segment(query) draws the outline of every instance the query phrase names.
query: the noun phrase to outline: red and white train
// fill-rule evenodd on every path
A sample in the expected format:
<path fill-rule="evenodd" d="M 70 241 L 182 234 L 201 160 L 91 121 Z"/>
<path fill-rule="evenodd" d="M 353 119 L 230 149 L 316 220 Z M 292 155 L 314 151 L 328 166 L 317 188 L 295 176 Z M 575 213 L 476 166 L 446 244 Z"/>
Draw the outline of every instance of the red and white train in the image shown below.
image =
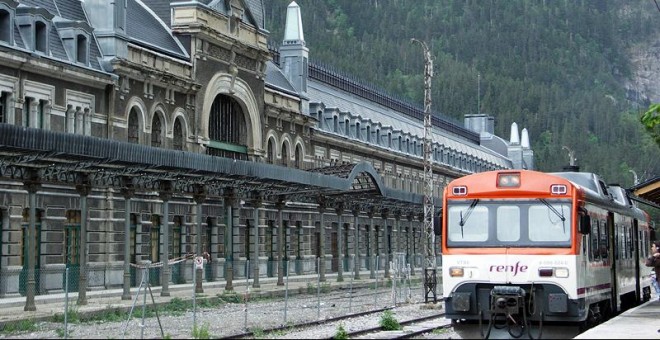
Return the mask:
<path fill-rule="evenodd" d="M 493 329 L 506 329 L 511 336 L 518 337 L 525 333 L 531 337 L 530 329 L 537 327 L 534 334 L 541 335 L 544 324 L 572 324 L 586 328 L 626 309 L 650 299 L 650 283 L 644 261 L 650 250 L 651 232 L 649 215 L 638 207 L 620 186 L 608 186 L 596 174 L 579 172 L 546 173 L 525 170 L 488 171 L 466 176 L 449 182 L 444 192 L 441 218 L 442 284 L 447 318 L 456 323 L 478 324 L 482 336 L 487 337 Z"/>

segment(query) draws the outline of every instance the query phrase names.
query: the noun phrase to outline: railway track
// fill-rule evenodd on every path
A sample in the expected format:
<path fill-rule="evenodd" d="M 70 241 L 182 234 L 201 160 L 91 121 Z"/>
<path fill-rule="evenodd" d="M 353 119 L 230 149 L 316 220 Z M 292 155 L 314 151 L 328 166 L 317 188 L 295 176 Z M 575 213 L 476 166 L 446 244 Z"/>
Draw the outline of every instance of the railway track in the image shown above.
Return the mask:
<path fill-rule="evenodd" d="M 372 339 L 400 339 L 409 338 L 423 334 L 432 332 L 438 329 L 452 328 L 451 323 L 444 319 L 444 313 L 435 314 L 423 317 L 411 319 L 399 322 L 403 329 L 401 330 L 383 330 L 382 327 L 374 327 L 355 331 L 347 332 L 348 338 L 353 339 L 365 338 Z"/>
<path fill-rule="evenodd" d="M 352 319 L 372 315 L 376 315 L 388 311 L 395 310 L 397 307 L 388 307 L 362 312 L 349 314 L 322 320 L 280 326 L 272 328 L 255 331 L 247 331 L 242 333 L 225 336 L 219 339 L 237 339 L 260 338 L 268 337 L 271 335 L 280 335 L 283 333 L 290 333 Z M 443 320 L 444 313 L 437 313 L 432 315 L 406 320 L 399 322 L 401 326 L 408 327 L 402 331 L 383 331 L 382 327 L 368 327 L 347 332 L 349 338 L 354 338 L 366 335 L 378 337 L 381 333 L 384 338 L 403 338 L 425 333 L 432 331 L 437 328 L 449 326 L 438 322 L 433 324 L 425 323 L 434 320 Z M 402 334 L 396 334 L 397 332 Z"/>

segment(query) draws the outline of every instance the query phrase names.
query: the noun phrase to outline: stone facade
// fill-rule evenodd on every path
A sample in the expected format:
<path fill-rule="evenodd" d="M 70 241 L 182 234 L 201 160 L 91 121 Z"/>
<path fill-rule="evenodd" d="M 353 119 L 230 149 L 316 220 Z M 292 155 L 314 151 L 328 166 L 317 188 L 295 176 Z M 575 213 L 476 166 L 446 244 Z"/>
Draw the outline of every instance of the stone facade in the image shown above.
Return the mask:
<path fill-rule="evenodd" d="M 309 170 L 365 162 L 372 164 L 386 187 L 423 195 L 423 158 L 419 119 L 414 119 L 382 100 L 387 94 L 355 98 L 352 88 L 321 80 L 331 72 L 316 67 L 316 76 L 311 74 L 303 37 L 290 37 L 281 51 L 267 48 L 268 33 L 260 16 L 261 1 L 200 1 L 196 2 L 73 0 L 0 0 L 0 79 L 1 123 L 251 161 Z M 280 243 L 292 275 L 318 271 L 316 259 L 320 258 L 325 272 L 347 272 L 357 266 L 363 270 L 379 269 L 386 270 L 395 253 L 403 253 L 416 269 L 423 263 L 420 216 L 348 207 L 341 210 L 292 201 L 283 205 L 249 196 L 204 196 L 176 193 L 166 196 L 159 189 L 130 192 L 117 188 L 91 188 L 88 194 L 67 183 L 41 183 L 33 196 L 25 184 L 0 173 L 1 273 L 0 296 L 25 295 L 31 197 L 35 198 L 35 259 L 37 295 L 64 290 L 64 268 L 83 269 L 74 276 L 87 278 L 83 289 L 104 289 L 120 287 L 125 283 L 125 249 L 129 246 L 129 262 L 135 264 L 143 260 L 158 262 L 206 251 L 212 260 L 206 267 L 205 281 L 232 277 L 276 276 Z M 509 157 L 480 146 L 478 134 L 457 125 L 461 133 L 446 133 L 435 127 L 440 140 L 434 149 L 434 196 L 439 197 L 448 180 L 473 172 L 513 167 Z M 174 283 L 192 282 L 191 259 L 170 266 L 170 276 L 152 275 L 152 284 L 161 284 L 162 277 Z M 327 103 L 318 94 L 324 93 L 355 108 L 370 107 L 362 113 Z M 398 113 L 410 130 L 390 124 Z M 139 284 L 132 268 L 131 285 Z M 125 235 L 126 223 L 130 224 L 130 236 Z M 348 79 L 334 75 L 344 85 Z"/>

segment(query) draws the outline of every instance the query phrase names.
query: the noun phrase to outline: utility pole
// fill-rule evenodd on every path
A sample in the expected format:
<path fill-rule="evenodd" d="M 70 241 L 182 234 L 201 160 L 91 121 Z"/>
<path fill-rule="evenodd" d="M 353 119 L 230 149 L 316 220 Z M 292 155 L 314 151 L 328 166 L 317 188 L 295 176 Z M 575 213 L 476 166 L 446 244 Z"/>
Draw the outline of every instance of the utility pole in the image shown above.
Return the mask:
<path fill-rule="evenodd" d="M 424 105 L 424 207 L 423 226 L 425 239 L 423 243 L 426 261 L 424 271 L 425 301 L 428 302 L 431 293 L 434 301 L 432 302 L 437 302 L 436 288 L 437 284 L 435 249 L 435 236 L 433 228 L 434 209 L 433 200 L 433 182 L 431 156 L 432 148 L 432 131 L 431 108 L 431 82 L 433 75 L 433 63 L 430 51 L 425 42 L 412 38 L 411 43 L 416 42 L 423 46 L 425 61 L 425 66 L 424 89 L 425 94 Z"/>

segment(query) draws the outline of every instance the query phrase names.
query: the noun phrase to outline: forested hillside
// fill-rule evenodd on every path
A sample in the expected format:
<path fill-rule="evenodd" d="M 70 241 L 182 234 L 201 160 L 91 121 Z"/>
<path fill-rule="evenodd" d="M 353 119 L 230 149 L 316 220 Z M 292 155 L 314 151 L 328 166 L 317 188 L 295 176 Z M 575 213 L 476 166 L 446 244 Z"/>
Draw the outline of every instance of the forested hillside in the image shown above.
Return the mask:
<path fill-rule="evenodd" d="M 512 122 L 528 129 L 535 154 L 537 168 L 544 171 L 560 171 L 569 161 L 564 145 L 573 150 L 581 169 L 598 173 L 610 182 L 616 182 L 628 187 L 633 185 L 632 169 L 644 180 L 660 174 L 660 149 L 644 131 L 638 118 L 650 105 L 630 100 L 639 96 L 624 89 L 623 82 L 633 76 L 628 52 L 633 45 L 652 44 L 651 40 L 660 30 L 660 14 L 653 1 L 576 0 L 296 0 L 301 9 L 305 38 L 312 60 L 327 64 L 394 94 L 423 105 L 423 52 L 418 44 L 411 44 L 410 38 L 424 40 L 431 49 L 434 60 L 434 76 L 432 86 L 433 111 L 462 121 L 464 114 L 487 113 L 496 117 L 496 134 L 508 139 Z M 282 41 L 286 10 L 291 0 L 267 0 L 265 13 L 271 42 L 278 46 Z"/>

